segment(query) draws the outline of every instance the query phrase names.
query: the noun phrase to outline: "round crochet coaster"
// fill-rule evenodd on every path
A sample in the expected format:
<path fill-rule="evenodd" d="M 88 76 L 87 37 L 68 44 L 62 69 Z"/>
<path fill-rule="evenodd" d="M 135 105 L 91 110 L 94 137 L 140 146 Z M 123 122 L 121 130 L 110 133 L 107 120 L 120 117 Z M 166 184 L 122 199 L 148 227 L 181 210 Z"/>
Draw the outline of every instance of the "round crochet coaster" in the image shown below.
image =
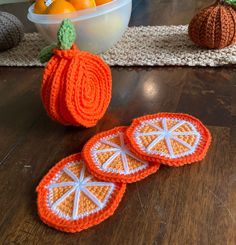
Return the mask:
<path fill-rule="evenodd" d="M 113 214 L 122 198 L 126 188 L 126 184 L 119 183 L 103 182 L 98 180 L 87 172 L 86 167 L 79 152 L 79 154 L 72 155 L 62 160 L 54 166 L 42 180 L 37 188 L 38 196 L 37 205 L 38 203 L 38 213 L 43 222 L 50 226 L 62 231 L 69 232 L 78 232 L 82 230 L 98 224 Z"/>
<path fill-rule="evenodd" d="M 175 113 L 159 113 L 152 115 L 144 116 L 133 120 L 132 124 L 127 130 L 125 134 L 126 136 L 126 142 L 134 153 L 138 155 L 145 160 L 160 163 L 172 166 L 181 166 L 185 164 L 188 164 L 202 160 L 205 156 L 209 147 L 211 140 L 211 135 L 207 128 L 197 119 L 187 114 Z"/>
<path fill-rule="evenodd" d="M 96 135 L 89 140 L 84 147 L 82 153 L 88 169 L 93 175 L 101 179 L 108 181 L 121 182 L 126 183 L 130 183 L 135 182 L 144 178 L 158 170 L 160 165 L 152 164 L 146 161 L 142 160 L 132 153 L 127 147 L 124 142 L 124 133 L 127 127 L 118 127 L 111 130 Z"/>

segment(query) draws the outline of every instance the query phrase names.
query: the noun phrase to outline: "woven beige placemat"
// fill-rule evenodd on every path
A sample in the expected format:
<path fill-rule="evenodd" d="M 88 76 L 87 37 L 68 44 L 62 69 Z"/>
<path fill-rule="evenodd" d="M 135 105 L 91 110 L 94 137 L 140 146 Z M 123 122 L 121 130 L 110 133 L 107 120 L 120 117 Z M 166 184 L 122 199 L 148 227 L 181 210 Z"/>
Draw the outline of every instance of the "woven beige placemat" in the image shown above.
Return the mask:
<path fill-rule="evenodd" d="M 189 40 L 187 33 L 187 26 L 149 26 L 145 27 L 142 26 L 138 27 L 129 27 L 121 40 L 112 48 L 101 56 L 110 66 L 163 66 L 167 65 L 192 66 L 220 66 L 230 64 L 236 64 L 236 45 L 231 46 L 220 50 L 208 50 L 197 47 Z M 43 66 L 38 60 L 37 56 L 40 49 L 46 45 L 46 44 L 42 37 L 37 33 L 32 33 L 30 34 L 26 34 L 24 39 L 19 46 L 8 51 L 0 53 L 0 66 Z"/>

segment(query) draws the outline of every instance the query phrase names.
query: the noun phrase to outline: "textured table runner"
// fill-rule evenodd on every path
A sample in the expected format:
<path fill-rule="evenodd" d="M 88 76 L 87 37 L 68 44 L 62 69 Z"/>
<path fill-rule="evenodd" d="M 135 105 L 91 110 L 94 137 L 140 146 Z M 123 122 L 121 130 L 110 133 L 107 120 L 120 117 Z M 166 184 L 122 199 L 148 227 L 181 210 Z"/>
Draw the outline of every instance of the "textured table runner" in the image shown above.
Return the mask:
<path fill-rule="evenodd" d="M 100 55 L 110 66 L 159 66 L 172 65 L 185 66 L 220 66 L 230 64 L 236 64 L 236 45 L 231 46 L 220 50 L 210 50 L 202 49 L 194 45 L 189 39 L 187 33 L 187 26 L 150 26 L 142 27 L 129 27 L 121 40 L 111 49 Z M 8 51 L 0 53 L 0 66 L 43 66 L 39 61 L 37 57 L 40 49 L 46 45 L 46 44 L 41 35 L 37 33 L 27 33 L 19 46 Z"/>

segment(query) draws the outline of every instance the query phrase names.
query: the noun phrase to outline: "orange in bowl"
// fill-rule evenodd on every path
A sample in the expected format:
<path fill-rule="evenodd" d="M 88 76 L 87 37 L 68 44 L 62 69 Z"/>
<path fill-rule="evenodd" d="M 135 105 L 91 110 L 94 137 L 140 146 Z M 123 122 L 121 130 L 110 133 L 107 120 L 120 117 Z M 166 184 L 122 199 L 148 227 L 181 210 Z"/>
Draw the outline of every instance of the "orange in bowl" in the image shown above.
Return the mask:
<path fill-rule="evenodd" d="M 85 9 L 97 7 L 96 6 L 95 0 L 68 0 L 68 2 L 72 4 L 76 10 L 81 10 Z"/>
<path fill-rule="evenodd" d="M 76 10 L 71 3 L 70 3 L 65 0 L 55 0 L 47 9 L 46 13 L 49 14 L 62 14 L 69 13 L 77 11 Z"/>
<path fill-rule="evenodd" d="M 95 0 L 96 2 L 97 7 L 98 5 L 102 5 L 112 1 L 113 0 Z"/>
<path fill-rule="evenodd" d="M 52 4 L 53 0 L 38 0 L 35 2 L 34 9 L 34 13 L 39 14 L 45 14 L 48 7 Z"/>

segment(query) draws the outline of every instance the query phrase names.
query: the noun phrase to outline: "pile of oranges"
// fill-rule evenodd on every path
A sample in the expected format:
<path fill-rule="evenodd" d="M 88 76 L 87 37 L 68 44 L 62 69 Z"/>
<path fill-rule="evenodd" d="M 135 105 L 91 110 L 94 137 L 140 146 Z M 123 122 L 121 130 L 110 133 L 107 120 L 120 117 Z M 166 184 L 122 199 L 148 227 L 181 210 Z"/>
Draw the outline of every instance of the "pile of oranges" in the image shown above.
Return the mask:
<path fill-rule="evenodd" d="M 113 0 L 36 0 L 34 8 L 34 13 L 39 14 L 57 14 L 70 13 L 75 11 L 80 10 L 91 8 L 93 8 L 100 5 L 105 4 L 112 1 Z"/>

